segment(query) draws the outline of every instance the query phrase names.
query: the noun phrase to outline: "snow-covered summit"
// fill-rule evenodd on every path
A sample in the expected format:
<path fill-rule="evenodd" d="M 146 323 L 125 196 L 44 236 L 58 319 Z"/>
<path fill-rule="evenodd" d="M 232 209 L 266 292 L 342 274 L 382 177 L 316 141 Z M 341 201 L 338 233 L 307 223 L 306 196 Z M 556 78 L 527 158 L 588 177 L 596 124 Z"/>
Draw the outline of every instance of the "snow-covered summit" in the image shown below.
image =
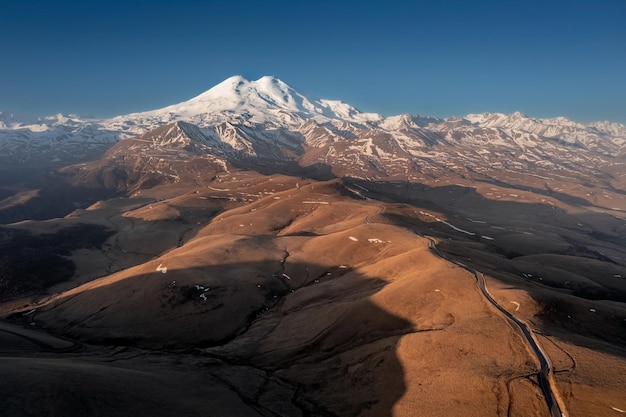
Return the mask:
<path fill-rule="evenodd" d="M 266 76 L 256 81 L 250 81 L 241 76 L 233 76 L 220 83 L 203 93 L 187 101 L 150 112 L 155 113 L 171 112 L 188 117 L 192 117 L 203 114 L 230 112 L 237 113 L 250 113 L 254 117 L 265 119 L 266 112 L 280 110 L 297 113 L 315 111 L 315 105 L 304 96 L 277 78 Z"/>
<path fill-rule="evenodd" d="M 431 124 L 439 124 L 444 122 L 444 120 L 433 117 L 425 117 L 418 115 L 413 116 L 407 113 L 395 116 L 389 116 L 379 123 L 379 126 L 384 129 L 392 131 L 406 129 L 418 129 L 421 127 L 426 127 Z"/>
<path fill-rule="evenodd" d="M 296 126 L 307 120 L 313 119 L 319 122 L 338 120 L 360 123 L 383 120 L 381 115 L 369 113 L 363 113 L 354 107 L 340 101 L 311 99 L 296 90 L 274 76 L 264 76 L 255 81 L 251 81 L 238 74 L 227 79 L 201 94 L 186 101 L 155 110 L 121 116 L 112 119 L 113 124 L 127 119 L 138 125 L 159 123 L 164 124 L 181 120 L 187 121 L 203 127 L 226 121 L 231 122 L 280 126 Z"/>

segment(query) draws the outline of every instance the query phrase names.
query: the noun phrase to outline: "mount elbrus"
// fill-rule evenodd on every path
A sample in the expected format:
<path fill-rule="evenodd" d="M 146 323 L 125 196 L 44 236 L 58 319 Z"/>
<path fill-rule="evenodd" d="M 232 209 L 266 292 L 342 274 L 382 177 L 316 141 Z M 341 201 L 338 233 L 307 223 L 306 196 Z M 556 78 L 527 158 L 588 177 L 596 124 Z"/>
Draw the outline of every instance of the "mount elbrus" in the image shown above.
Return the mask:
<path fill-rule="evenodd" d="M 5 415 L 114 415 L 349 416 L 557 416 L 618 415 L 626 410 L 623 394 L 626 384 L 626 126 L 607 122 L 580 124 L 564 118 L 536 119 L 520 114 L 477 114 L 445 119 L 407 115 L 387 117 L 361 111 L 340 101 L 311 99 L 272 76 L 250 81 L 235 75 L 191 100 L 160 109 L 100 120 L 60 115 L 31 121 L 0 112 L 0 378 L 0 407 Z"/>

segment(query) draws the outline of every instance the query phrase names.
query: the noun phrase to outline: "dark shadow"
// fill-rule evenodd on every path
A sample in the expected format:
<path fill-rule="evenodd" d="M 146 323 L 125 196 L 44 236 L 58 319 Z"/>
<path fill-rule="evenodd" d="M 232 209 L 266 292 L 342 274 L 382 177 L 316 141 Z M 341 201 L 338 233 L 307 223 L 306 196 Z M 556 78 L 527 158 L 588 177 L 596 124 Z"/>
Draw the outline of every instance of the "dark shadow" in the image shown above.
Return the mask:
<path fill-rule="evenodd" d="M 75 265 L 67 258 L 73 250 L 99 248 L 114 232 L 100 225 L 90 224 L 74 224 L 51 233 L 41 234 L 34 234 L 29 231 L 0 226 L 0 302 L 13 298 L 43 291 L 53 285 L 71 278 L 75 271 Z"/>
<path fill-rule="evenodd" d="M 394 351 L 401 336 L 415 331 L 412 324 L 377 307 L 368 299 L 386 284 L 384 280 L 360 275 L 357 271 L 336 266 L 292 263 L 278 258 L 265 261 L 210 265 L 139 275 L 60 299 L 28 316 L 14 314 L 13 321 L 31 321 L 48 330 L 84 343 L 136 350 L 148 350 L 179 359 L 164 372 L 180 371 L 190 372 L 192 379 L 200 371 L 219 387 L 225 387 L 249 408 L 247 415 L 288 415 L 355 416 L 374 406 L 379 416 L 391 416 L 393 404 L 406 392 L 403 369 Z M 65 366 L 68 383 L 45 388 L 66 400 L 56 415 L 66 415 L 82 402 L 78 399 L 94 388 L 85 385 L 69 397 L 63 387 L 72 385 L 76 377 L 72 372 L 74 366 Z M 152 404 L 144 399 L 126 406 L 125 414 L 152 415 Z M 38 390 L 31 395 L 22 394 L 23 401 L 37 402 L 43 413 L 51 401 L 41 401 Z M 41 386 L 51 371 L 42 365 L 38 376 L 31 375 L 31 385 Z M 111 359 L 101 351 L 88 354 L 90 362 L 103 366 Z M 208 399 L 218 410 L 228 406 L 229 396 Z M 104 406 L 108 416 L 118 411 L 118 405 L 111 401 Z M 184 407 L 175 396 L 170 398 L 173 407 Z M 3 373 L 5 382 L 7 377 L 19 380 L 13 373 Z M 7 403 L 0 399 L 0 405 L 7 411 Z M 125 398 L 128 393 L 115 393 Z M 116 361 L 116 368 L 125 367 Z M 119 377 L 133 379 L 120 373 Z"/>
<path fill-rule="evenodd" d="M 63 217 L 78 208 L 85 208 L 99 200 L 112 197 L 116 192 L 106 189 L 71 185 L 61 176 L 55 172 L 37 168 L 23 168 L 19 169 L 0 169 L 0 224 L 8 224 L 26 220 L 45 220 L 59 217 Z"/>
<path fill-rule="evenodd" d="M 283 160 L 279 161 L 274 159 L 248 156 L 243 156 L 237 160 L 230 160 L 231 164 L 238 169 L 245 171 L 254 171 L 264 175 L 280 174 L 322 181 L 328 180 L 336 178 L 331 165 L 318 163 L 307 166 L 302 166 L 295 160 Z"/>
<path fill-rule="evenodd" d="M 546 183 L 543 189 L 527 186 L 529 185 L 522 185 L 509 183 L 492 178 L 483 182 L 498 186 L 523 191 L 528 191 L 540 195 L 548 196 L 567 204 L 577 206 L 586 206 L 590 207 L 596 205 L 585 199 L 554 190 Z"/>

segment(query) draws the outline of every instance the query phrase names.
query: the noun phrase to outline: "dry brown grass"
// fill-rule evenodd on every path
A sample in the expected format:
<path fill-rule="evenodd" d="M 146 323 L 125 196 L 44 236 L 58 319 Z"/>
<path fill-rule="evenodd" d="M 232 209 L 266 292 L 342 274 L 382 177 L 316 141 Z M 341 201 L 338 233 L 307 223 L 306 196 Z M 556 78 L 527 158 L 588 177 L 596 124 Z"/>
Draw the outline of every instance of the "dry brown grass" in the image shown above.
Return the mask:
<path fill-rule="evenodd" d="M 557 382 L 570 415 L 609 415 L 611 406 L 626 409 L 619 401 L 624 390 L 624 355 L 607 352 L 619 345 L 617 327 L 607 333 L 614 344 L 601 345 L 589 329 L 623 313 L 623 304 L 584 300 L 572 296 L 573 288 L 563 288 L 556 303 L 546 284 L 585 283 L 624 290 L 604 274 L 617 274 L 621 266 L 582 256 L 577 245 L 582 214 L 555 200 L 561 211 L 540 205 L 540 198 L 531 192 L 522 192 L 524 203 L 507 195 L 501 206 L 480 210 L 489 187 L 457 195 L 439 187 L 420 189 L 420 198 L 436 202 L 427 207 L 354 198 L 339 181 L 317 182 L 277 175 L 263 176 L 250 172 L 232 172 L 204 185 L 169 185 L 93 205 L 64 219 L 37 226 L 43 230 L 63 221 L 101 223 L 116 231 L 99 252 L 80 250 L 71 254 L 78 271 L 72 281 L 51 289 L 58 292 L 34 305 L 4 305 L 13 312 L 39 308 L 31 317 L 41 327 L 88 343 L 122 347 L 141 356 L 135 360 L 127 356 L 112 368 L 108 363 L 120 353 L 111 347 L 82 352 L 78 360 L 47 350 L 44 355 L 60 357 L 36 359 L 29 371 L 19 375 L 22 360 L 1 359 L 8 378 L 4 386 L 20 405 L 32 395 L 10 387 L 24 384 L 34 390 L 49 390 L 69 404 L 77 401 L 70 393 L 46 385 L 48 380 L 59 383 L 62 368 L 82 399 L 99 391 L 106 393 L 79 409 L 88 411 L 100 406 L 118 410 L 106 397 L 117 394 L 128 411 L 143 400 L 156 416 L 175 409 L 161 398 L 179 397 L 179 408 L 191 415 L 202 405 L 197 396 L 212 397 L 205 403 L 230 415 L 253 415 L 270 410 L 277 415 L 299 415 L 298 408 L 312 415 L 371 416 L 546 416 L 547 408 L 534 378 L 539 365 L 518 330 L 482 297 L 470 272 L 431 253 L 427 240 L 413 231 L 436 234 L 448 254 L 498 278 L 488 278 L 489 289 L 499 303 L 520 317 L 548 336 L 540 340 L 555 365 Z M 425 210 L 480 235 L 468 238 L 418 211 Z M 162 352 L 146 360 L 146 350 L 185 350 L 190 356 Z M 536 275 L 541 271 L 546 283 L 521 278 L 522 271 Z M 580 313 L 559 333 L 561 321 L 578 308 Z M 122 392 L 122 385 L 121 381 L 143 387 L 135 392 Z M 600 215 L 603 230 L 611 230 L 614 221 Z M 5 335 L 7 342 L 17 346 L 28 342 Z M 583 333 L 587 339 L 579 343 L 570 335 Z M 522 204 L 536 204 L 537 211 L 525 211 Z M 186 371 L 193 377 L 182 383 Z M 75 388 L 86 383 L 90 389 Z"/>

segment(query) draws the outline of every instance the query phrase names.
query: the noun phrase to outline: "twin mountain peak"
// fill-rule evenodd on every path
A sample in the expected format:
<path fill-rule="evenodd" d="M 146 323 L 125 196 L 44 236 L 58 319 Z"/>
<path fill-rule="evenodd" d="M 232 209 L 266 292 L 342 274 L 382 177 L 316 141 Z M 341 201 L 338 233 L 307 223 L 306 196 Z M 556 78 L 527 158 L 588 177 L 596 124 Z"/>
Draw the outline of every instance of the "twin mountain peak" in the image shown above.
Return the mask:
<path fill-rule="evenodd" d="M 535 119 L 521 114 L 482 113 L 444 119 L 405 114 L 387 117 L 374 113 L 365 113 L 341 101 L 309 98 L 277 78 L 267 75 L 253 82 L 241 76 L 233 76 L 190 100 L 159 109 L 119 116 L 103 120 L 58 115 L 33 122 L 21 121 L 6 113 L 0 114 L 0 161 L 7 166 L 42 164 L 62 165 L 100 158 L 106 150 L 108 156 L 126 154 L 180 158 L 204 154 L 230 161 L 283 164 L 305 167 L 316 165 L 328 166 L 337 175 L 410 179 L 418 175 L 437 176 L 449 171 L 473 172 L 501 167 L 504 159 L 512 159 L 505 169 L 524 170 L 542 170 L 561 165 L 595 165 L 601 160 L 623 159 L 626 148 L 626 127 L 616 123 L 602 122 L 583 124 L 565 118 Z"/>

